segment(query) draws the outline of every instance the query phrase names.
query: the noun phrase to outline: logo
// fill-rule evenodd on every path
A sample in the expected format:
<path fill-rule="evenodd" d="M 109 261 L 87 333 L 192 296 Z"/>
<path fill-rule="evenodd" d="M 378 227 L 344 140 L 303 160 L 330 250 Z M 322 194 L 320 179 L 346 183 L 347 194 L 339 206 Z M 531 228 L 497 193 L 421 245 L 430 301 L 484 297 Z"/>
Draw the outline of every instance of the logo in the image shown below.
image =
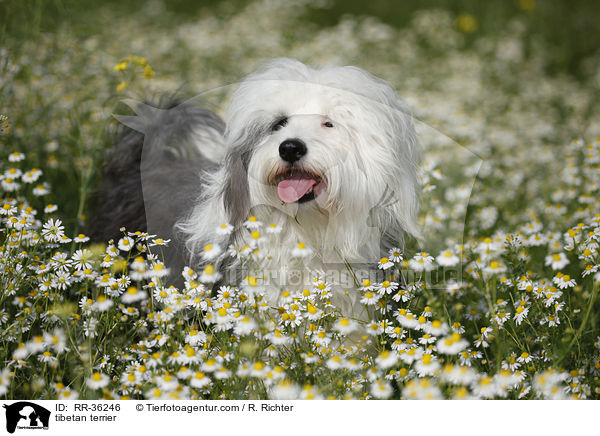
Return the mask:
<path fill-rule="evenodd" d="M 51 412 L 43 407 L 31 402 L 23 401 L 4 406 L 6 415 L 6 428 L 9 433 L 14 433 L 16 428 L 23 429 L 48 429 Z"/>

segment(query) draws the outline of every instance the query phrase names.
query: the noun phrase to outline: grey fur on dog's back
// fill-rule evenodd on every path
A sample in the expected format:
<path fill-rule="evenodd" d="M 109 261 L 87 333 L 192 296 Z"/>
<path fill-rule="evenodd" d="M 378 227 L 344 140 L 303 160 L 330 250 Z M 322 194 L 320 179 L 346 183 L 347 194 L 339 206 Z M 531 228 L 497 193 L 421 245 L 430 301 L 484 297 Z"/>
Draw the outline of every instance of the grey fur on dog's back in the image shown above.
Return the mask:
<path fill-rule="evenodd" d="M 222 120 L 214 113 L 188 102 L 165 109 L 158 109 L 142 103 L 126 101 L 138 115 L 116 117 L 126 126 L 107 161 L 104 171 L 103 184 L 97 195 L 97 206 L 89 229 L 93 239 L 105 241 L 121 238 L 120 228 L 124 227 L 129 231 L 142 230 L 172 241 L 168 247 L 158 247 L 157 253 L 164 255 L 167 265 L 174 270 L 172 276 L 176 277 L 186 262 L 185 244 L 174 231 L 174 226 L 177 221 L 188 215 L 201 193 L 203 173 L 215 171 L 224 152 L 222 136 L 224 128 Z"/>

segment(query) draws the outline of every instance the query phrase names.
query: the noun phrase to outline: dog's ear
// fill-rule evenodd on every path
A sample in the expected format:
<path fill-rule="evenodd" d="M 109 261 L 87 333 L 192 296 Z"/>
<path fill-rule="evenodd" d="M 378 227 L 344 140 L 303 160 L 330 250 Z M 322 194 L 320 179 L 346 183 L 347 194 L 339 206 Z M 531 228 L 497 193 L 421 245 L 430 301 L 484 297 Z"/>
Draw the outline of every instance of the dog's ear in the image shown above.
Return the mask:
<path fill-rule="evenodd" d="M 145 133 L 152 127 L 156 125 L 157 121 L 160 117 L 164 110 L 156 108 L 142 102 L 131 99 L 123 99 L 121 102 L 128 106 L 134 111 L 136 115 L 129 116 L 113 114 L 113 117 L 126 126 L 138 132 Z"/>
<path fill-rule="evenodd" d="M 223 188 L 223 205 L 228 217 L 229 221 L 234 227 L 238 227 L 248 217 L 250 210 L 249 188 L 248 181 L 248 172 L 249 150 L 243 150 L 247 147 L 235 147 L 231 149 L 226 158 L 226 167 L 225 182 Z"/>
<path fill-rule="evenodd" d="M 391 89 L 387 89 L 386 102 L 373 105 L 373 112 L 378 114 L 377 120 L 380 124 L 377 133 L 377 140 L 384 145 L 389 160 L 379 159 L 380 165 L 378 169 L 370 169 L 368 173 L 378 173 L 382 175 L 381 180 L 376 184 L 372 181 L 371 187 L 377 187 L 368 198 L 369 214 L 368 225 L 379 229 L 381 233 L 381 246 L 385 251 L 392 246 L 402 247 L 407 237 L 421 239 L 421 232 L 417 219 L 420 187 L 417 172 L 420 159 L 419 147 L 412 116 L 405 105 L 395 94 Z"/>
<path fill-rule="evenodd" d="M 263 120 L 256 120 L 256 122 L 239 130 L 235 131 L 229 125 L 225 133 L 225 141 L 228 146 L 228 151 L 225 160 L 225 179 L 222 192 L 223 205 L 230 223 L 236 228 L 248 218 L 252 206 L 250 196 L 249 177 L 248 170 L 255 146 L 264 136 L 267 129 L 267 123 Z"/>

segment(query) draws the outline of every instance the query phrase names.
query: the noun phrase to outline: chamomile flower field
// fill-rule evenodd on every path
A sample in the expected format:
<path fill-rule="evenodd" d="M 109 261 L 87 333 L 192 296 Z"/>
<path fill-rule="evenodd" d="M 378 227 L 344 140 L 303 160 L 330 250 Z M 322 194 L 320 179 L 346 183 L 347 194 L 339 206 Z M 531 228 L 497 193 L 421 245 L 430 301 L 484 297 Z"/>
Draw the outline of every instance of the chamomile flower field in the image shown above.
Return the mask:
<path fill-rule="evenodd" d="M 315 0 L 258 0 L 250 2 L 220 2 L 184 20 L 159 1 L 148 2 L 129 15 L 107 7 L 96 10 L 97 27 L 83 32 L 72 20 L 27 37 L 8 29 L 0 53 L 0 399 L 598 399 L 600 395 L 600 115 L 598 52 L 582 60 L 585 75 L 556 67 L 557 48 L 536 34 L 536 21 L 545 11 L 532 0 L 515 2 L 516 13 L 494 32 L 483 32 L 477 13 L 437 7 L 414 10 L 399 27 L 370 14 L 345 13 L 334 23 L 307 19 L 329 15 L 331 2 Z M 147 99 L 170 93 L 191 96 L 202 94 L 210 107 L 222 115 L 235 84 L 261 60 L 278 56 L 294 57 L 309 64 L 359 65 L 392 84 L 413 110 L 423 151 L 421 217 L 426 239 L 393 249 L 372 264 L 381 277 L 349 285 L 348 292 L 358 293 L 371 322 L 344 317 L 331 302 L 331 283 L 316 270 L 312 283 L 300 292 L 283 289 L 281 305 L 274 308 L 262 299 L 262 242 L 280 229 L 249 216 L 244 226 L 255 243 L 247 247 L 205 246 L 205 268 L 185 267 L 182 286 L 174 287 L 165 282 L 168 271 L 159 253 L 167 239 L 124 227 L 121 239 L 93 242 L 85 232 L 94 212 L 94 191 L 100 183 L 102 165 L 121 127 L 112 115 L 128 113 L 123 98 Z M 215 286 L 222 277 L 210 261 L 226 250 L 251 272 L 241 282 Z M 300 240 L 292 255 L 301 260 L 312 251 Z M 223 223 L 214 233 L 231 233 L 230 223 Z"/>

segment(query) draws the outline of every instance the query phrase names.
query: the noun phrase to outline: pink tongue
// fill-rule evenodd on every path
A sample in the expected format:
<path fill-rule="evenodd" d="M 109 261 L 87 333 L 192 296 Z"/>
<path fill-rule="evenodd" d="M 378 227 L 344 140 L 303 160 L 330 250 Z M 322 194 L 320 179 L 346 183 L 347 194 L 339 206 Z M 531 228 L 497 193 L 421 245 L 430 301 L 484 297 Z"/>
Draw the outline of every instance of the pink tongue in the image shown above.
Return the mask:
<path fill-rule="evenodd" d="M 300 178 L 302 179 L 288 179 L 281 181 L 278 185 L 278 194 L 281 200 L 287 203 L 291 203 L 295 202 L 305 195 L 309 190 L 313 186 L 317 184 L 316 180 L 310 179 Z"/>

